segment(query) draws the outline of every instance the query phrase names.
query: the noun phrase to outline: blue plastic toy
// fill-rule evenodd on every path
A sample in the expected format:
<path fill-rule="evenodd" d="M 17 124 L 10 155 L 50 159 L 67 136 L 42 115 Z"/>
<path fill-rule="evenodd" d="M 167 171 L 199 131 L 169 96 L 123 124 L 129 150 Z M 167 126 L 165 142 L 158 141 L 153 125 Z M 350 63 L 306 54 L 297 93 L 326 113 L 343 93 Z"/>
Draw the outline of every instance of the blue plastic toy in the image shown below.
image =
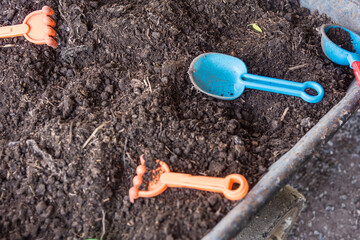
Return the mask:
<path fill-rule="evenodd" d="M 321 85 L 312 81 L 301 83 L 255 75 L 247 73 L 247 67 L 243 61 L 235 57 L 218 53 L 206 53 L 200 55 L 193 60 L 190 66 L 188 73 L 195 88 L 206 94 L 219 99 L 228 100 L 233 100 L 239 97 L 244 92 L 245 88 L 249 88 L 283 94 L 300 97 L 304 100 L 310 103 L 316 103 L 322 100 L 324 94 L 324 90 Z M 313 96 L 304 91 L 307 89 L 312 89 L 316 91 L 317 95 Z"/>
<path fill-rule="evenodd" d="M 332 61 L 338 64 L 343 65 L 350 66 L 354 71 L 359 86 L 360 88 L 360 36 L 349 30 L 343 27 L 335 25 L 321 25 L 320 32 L 322 36 L 321 41 L 321 45 L 324 52 L 327 57 Z M 350 34 L 351 41 L 355 52 L 351 52 L 344 49 L 340 47 L 333 42 L 328 38 L 327 33 L 331 28 L 340 28 L 346 31 Z"/>

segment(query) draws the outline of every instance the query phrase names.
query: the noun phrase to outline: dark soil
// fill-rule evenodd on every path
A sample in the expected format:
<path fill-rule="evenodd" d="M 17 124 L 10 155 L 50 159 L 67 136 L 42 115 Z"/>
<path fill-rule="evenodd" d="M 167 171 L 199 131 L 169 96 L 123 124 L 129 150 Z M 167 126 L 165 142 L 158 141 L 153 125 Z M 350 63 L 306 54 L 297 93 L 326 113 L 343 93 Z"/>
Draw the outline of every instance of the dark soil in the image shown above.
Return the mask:
<path fill-rule="evenodd" d="M 333 42 L 340 47 L 346 50 L 351 52 L 355 52 L 355 50 L 353 47 L 352 38 L 351 40 L 350 34 L 346 31 L 340 28 L 330 28 L 326 34 L 332 42 Z"/>
<path fill-rule="evenodd" d="M 133 1 L 86 1 L 82 0 L 36 1 L 15 0 L 3 2 L 0 7 L 0 25 L 20 24 L 27 14 L 47 4 L 55 9 L 59 46 L 56 51 L 46 46 L 38 46 L 28 43 L 23 37 L 0 40 L 0 132 L 0 234 L 3 239 L 67 239 L 100 238 L 103 233 L 106 239 L 197 239 L 205 234 L 238 203 L 224 198 L 219 194 L 187 189 L 169 189 L 159 196 L 151 199 L 137 199 L 134 204 L 129 203 L 128 193 L 140 155 L 144 153 L 148 163 L 154 163 L 156 157 L 168 163 L 172 171 L 201 175 L 223 177 L 231 173 L 243 173 L 252 187 L 275 161 L 286 152 L 335 104 L 343 97 L 353 77 L 350 69 L 336 65 L 329 61 L 322 52 L 316 27 L 329 22 L 328 18 L 300 7 L 293 0 L 279 1 L 219 1 L 159 1 L 155 0 Z M 222 101 L 207 96 L 194 90 L 187 75 L 187 70 L 192 59 L 202 53 L 211 51 L 229 54 L 241 58 L 246 64 L 250 73 L 302 82 L 311 80 L 322 84 L 326 92 L 323 101 L 311 105 L 299 98 L 247 89 L 241 97 L 233 101 Z M 82 146 L 98 126 L 102 126 L 87 146 Z M 250 23 L 257 23 L 264 32 L 260 33 L 250 27 Z"/>

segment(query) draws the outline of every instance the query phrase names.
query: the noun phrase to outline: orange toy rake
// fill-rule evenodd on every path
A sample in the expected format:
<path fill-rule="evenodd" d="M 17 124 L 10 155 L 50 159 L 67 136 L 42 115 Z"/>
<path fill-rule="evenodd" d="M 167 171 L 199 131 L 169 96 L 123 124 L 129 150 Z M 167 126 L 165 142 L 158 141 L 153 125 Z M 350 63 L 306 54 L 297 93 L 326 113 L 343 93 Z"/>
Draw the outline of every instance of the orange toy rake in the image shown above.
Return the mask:
<path fill-rule="evenodd" d="M 8 38 L 12 37 L 23 36 L 29 41 L 36 44 L 46 44 L 51 47 L 55 48 L 57 47 L 57 43 L 55 39 L 56 31 L 52 28 L 56 26 L 55 22 L 50 16 L 54 15 L 54 11 L 48 6 L 44 6 L 41 10 L 35 11 L 26 16 L 25 20 L 24 20 L 23 24 L 13 25 L 12 26 L 0 27 L 0 38 Z"/>
<path fill-rule="evenodd" d="M 231 200 L 241 200 L 247 193 L 249 188 L 246 178 L 239 174 L 231 174 L 223 178 L 200 176 L 195 176 L 188 174 L 171 172 L 167 164 L 157 159 L 157 161 L 160 167 L 152 171 L 153 175 L 153 180 L 148 183 L 148 190 L 139 190 L 139 186 L 143 183 L 143 176 L 146 172 L 145 161 L 141 155 L 140 159 L 141 165 L 138 166 L 136 170 L 137 174 L 133 179 L 133 187 L 130 188 L 129 193 L 130 200 L 131 202 L 140 197 L 153 197 L 158 195 L 165 191 L 169 187 L 191 188 L 194 189 L 223 193 L 225 197 Z M 233 189 L 233 184 L 239 184 L 237 188 Z"/>

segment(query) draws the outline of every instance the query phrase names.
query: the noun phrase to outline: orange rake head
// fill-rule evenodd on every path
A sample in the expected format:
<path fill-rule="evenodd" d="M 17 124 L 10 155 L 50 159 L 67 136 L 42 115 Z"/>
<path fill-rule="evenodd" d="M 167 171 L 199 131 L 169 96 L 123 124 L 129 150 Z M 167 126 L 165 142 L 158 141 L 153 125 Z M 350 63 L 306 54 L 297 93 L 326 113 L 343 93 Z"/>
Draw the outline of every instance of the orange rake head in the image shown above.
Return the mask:
<path fill-rule="evenodd" d="M 139 186 L 143 183 L 143 176 L 146 172 L 145 161 L 143 158 L 143 155 L 141 155 L 140 158 L 141 165 L 138 166 L 136 170 L 137 174 L 133 179 L 133 184 L 134 186 L 130 188 L 129 193 L 130 200 L 133 204 L 135 198 L 136 199 L 140 197 L 152 197 L 156 196 L 160 194 L 166 190 L 167 186 L 166 184 L 160 182 L 160 175 L 163 173 L 170 172 L 170 170 L 167 164 L 159 160 L 157 160 L 157 161 L 160 166 L 160 167 L 156 169 L 151 171 L 153 174 L 153 180 L 149 182 L 147 191 L 139 190 Z"/>
<path fill-rule="evenodd" d="M 221 193 L 230 200 L 241 200 L 247 193 L 249 188 L 246 178 L 239 174 L 231 174 L 223 178 L 203 176 L 193 176 L 189 174 L 171 172 L 167 164 L 157 159 L 157 161 L 160 167 L 152 171 L 153 175 L 153 180 L 149 182 L 147 191 L 139 190 L 139 186 L 143 183 L 143 176 L 146 172 L 145 161 L 141 155 L 140 159 L 141 163 L 137 168 L 137 175 L 133 179 L 133 187 L 129 191 L 130 200 L 131 202 L 140 197 L 153 197 L 158 195 L 165 191 L 169 187 L 191 188 L 201 190 Z M 237 183 L 238 187 L 233 188 Z"/>
<path fill-rule="evenodd" d="M 13 25 L 12 26 L 0 27 L 0 38 L 7 38 L 12 37 L 23 36 L 29 41 L 36 44 L 46 44 L 51 47 L 56 48 L 58 44 L 54 38 L 56 35 L 56 31 L 52 28 L 56 26 L 55 22 L 50 16 L 54 15 L 54 11 L 48 6 L 44 6 L 41 10 L 35 11 L 26 16 L 25 20 L 24 20 L 23 24 Z"/>

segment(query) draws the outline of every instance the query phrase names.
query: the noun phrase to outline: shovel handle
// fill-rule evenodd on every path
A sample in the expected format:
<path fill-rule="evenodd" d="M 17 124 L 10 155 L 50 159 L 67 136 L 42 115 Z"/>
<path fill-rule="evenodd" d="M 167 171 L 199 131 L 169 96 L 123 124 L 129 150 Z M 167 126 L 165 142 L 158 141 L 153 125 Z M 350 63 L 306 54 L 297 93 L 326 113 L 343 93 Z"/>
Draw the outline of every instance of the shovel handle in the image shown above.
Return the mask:
<path fill-rule="evenodd" d="M 26 24 L 17 24 L 19 25 L 14 25 L 10 26 L 0 27 L 0 38 L 9 38 L 14 37 L 21 36 L 27 33 L 30 29 L 28 25 Z"/>
<path fill-rule="evenodd" d="M 246 88 L 256 89 L 259 90 L 277 93 L 299 97 L 305 101 L 311 103 L 316 103 L 321 101 L 324 95 L 324 91 L 323 87 L 319 84 L 315 82 L 311 81 L 307 81 L 303 83 L 295 82 L 286 80 L 260 76 L 252 74 L 245 73 L 241 75 L 241 80 L 243 80 L 245 84 Z M 314 96 L 309 94 L 305 91 L 307 89 L 314 89 L 318 94 Z"/>
<path fill-rule="evenodd" d="M 225 197 L 231 200 L 239 200 L 243 198 L 247 193 L 249 188 L 246 178 L 239 174 L 231 174 L 223 178 L 212 177 L 202 176 L 195 176 L 187 174 L 170 172 L 161 174 L 160 178 L 160 182 L 170 187 L 190 188 L 195 189 L 213 192 L 223 193 Z M 235 189 L 233 189 L 234 183 L 240 185 Z"/>

